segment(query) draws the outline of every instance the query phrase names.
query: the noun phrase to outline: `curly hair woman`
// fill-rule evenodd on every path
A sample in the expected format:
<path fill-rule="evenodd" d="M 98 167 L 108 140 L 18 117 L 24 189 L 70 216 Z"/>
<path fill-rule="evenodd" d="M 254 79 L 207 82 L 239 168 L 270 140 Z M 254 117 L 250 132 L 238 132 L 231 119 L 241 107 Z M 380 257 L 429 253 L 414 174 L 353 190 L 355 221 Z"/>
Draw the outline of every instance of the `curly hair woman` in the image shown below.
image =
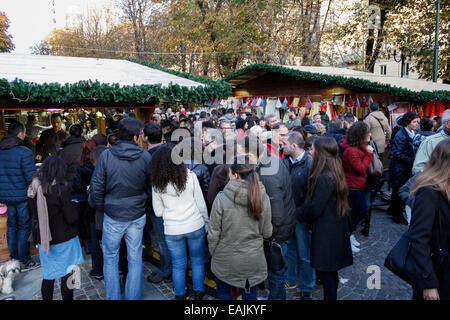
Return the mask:
<path fill-rule="evenodd" d="M 343 165 L 346 181 L 349 188 L 349 204 L 351 208 L 351 223 L 352 231 L 354 231 L 359 222 L 366 216 L 368 210 L 365 193 L 365 189 L 367 178 L 367 171 L 372 160 L 374 149 L 368 145 L 371 135 L 369 128 L 363 121 L 358 121 L 349 128 L 346 135 L 342 138 L 341 145 L 343 152 Z M 355 253 L 360 250 L 356 247 L 358 244 L 352 235 L 352 248 Z"/>
<path fill-rule="evenodd" d="M 186 300 L 186 277 L 187 258 L 186 245 L 189 249 L 189 254 L 192 267 L 192 277 L 195 300 L 201 300 L 205 290 L 203 285 L 205 276 L 204 267 L 205 235 L 205 227 L 208 221 L 207 207 L 196 175 L 186 167 L 184 163 L 177 164 L 172 161 L 173 144 L 162 145 L 154 154 L 150 166 L 150 174 L 152 185 L 152 202 L 155 215 L 163 218 L 165 238 L 172 260 L 172 278 L 176 300 Z"/>

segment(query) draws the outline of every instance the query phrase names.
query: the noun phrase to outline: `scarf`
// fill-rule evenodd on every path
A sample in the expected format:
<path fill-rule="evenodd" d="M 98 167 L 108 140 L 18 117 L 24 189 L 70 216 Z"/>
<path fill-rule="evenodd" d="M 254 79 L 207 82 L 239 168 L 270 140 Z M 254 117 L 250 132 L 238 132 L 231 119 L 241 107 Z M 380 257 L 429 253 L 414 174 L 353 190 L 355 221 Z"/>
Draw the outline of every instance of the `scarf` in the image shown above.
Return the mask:
<path fill-rule="evenodd" d="M 49 256 L 50 248 L 50 242 L 52 238 L 50 231 L 47 202 L 43 192 L 41 184 L 38 178 L 34 178 L 31 183 L 28 189 L 27 194 L 28 197 L 34 199 L 36 196 L 37 204 L 38 219 L 40 234 L 41 246 L 42 250 L 46 252 Z"/>

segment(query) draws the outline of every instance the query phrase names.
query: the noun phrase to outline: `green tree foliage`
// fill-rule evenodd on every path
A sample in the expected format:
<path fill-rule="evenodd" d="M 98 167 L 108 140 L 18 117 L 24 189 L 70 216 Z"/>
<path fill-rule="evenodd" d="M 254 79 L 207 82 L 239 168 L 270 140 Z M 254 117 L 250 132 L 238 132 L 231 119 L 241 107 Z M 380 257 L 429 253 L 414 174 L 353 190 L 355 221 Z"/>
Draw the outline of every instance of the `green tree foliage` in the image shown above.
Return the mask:
<path fill-rule="evenodd" d="M 10 26 L 10 22 L 8 18 L 4 12 L 0 11 L 0 52 L 10 52 L 14 50 L 15 49 L 15 45 L 12 41 L 12 36 L 8 33 L 8 29 Z"/>

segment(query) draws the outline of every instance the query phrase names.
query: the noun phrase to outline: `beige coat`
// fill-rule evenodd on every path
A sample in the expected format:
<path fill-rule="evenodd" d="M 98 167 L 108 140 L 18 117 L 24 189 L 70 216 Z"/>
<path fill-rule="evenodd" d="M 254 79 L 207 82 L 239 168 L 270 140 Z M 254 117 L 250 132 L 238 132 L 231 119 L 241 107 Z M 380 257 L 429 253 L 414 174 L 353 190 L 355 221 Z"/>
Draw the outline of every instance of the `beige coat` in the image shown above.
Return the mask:
<path fill-rule="evenodd" d="M 378 153 L 383 153 L 386 147 L 386 143 L 390 141 L 392 131 L 387 119 L 384 114 L 380 111 L 376 111 L 369 114 L 364 121 L 368 126 L 371 133 L 372 138 L 375 142 L 377 146 Z M 385 135 L 385 131 L 387 131 L 387 135 Z M 380 124 L 381 121 L 381 126 Z"/>
<path fill-rule="evenodd" d="M 267 266 L 263 246 L 263 239 L 271 237 L 272 231 L 270 201 L 263 185 L 260 183 L 263 194 L 263 204 L 262 221 L 257 221 L 248 215 L 247 184 L 246 180 L 236 179 L 229 182 L 223 191 L 218 194 L 213 204 L 208 229 L 208 244 L 212 259 L 211 269 L 215 276 L 229 285 L 245 289 L 247 279 L 251 287 L 263 282 L 267 277 Z"/>

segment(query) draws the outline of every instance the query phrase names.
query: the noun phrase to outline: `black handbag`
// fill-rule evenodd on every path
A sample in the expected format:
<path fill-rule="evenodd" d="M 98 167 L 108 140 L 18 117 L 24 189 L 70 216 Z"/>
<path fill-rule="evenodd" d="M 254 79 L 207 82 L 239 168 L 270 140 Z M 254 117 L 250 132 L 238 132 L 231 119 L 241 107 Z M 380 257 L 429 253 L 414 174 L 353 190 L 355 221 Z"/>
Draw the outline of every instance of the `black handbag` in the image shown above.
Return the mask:
<path fill-rule="evenodd" d="M 414 285 L 414 271 L 415 269 L 413 257 L 410 255 L 411 247 L 409 238 L 409 234 L 407 231 L 400 239 L 390 252 L 386 258 L 384 264 L 385 267 L 410 285 Z"/>
<path fill-rule="evenodd" d="M 264 252 L 267 263 L 269 269 L 273 271 L 278 271 L 282 269 L 285 265 L 285 263 L 282 251 L 282 247 L 276 242 L 270 239 L 271 240 L 264 240 Z"/>
<path fill-rule="evenodd" d="M 411 285 L 414 286 L 415 263 L 413 258 L 410 254 L 411 246 L 408 232 L 406 232 L 393 248 L 385 259 L 384 266 L 396 275 Z M 438 244 L 438 248 L 433 250 L 431 254 L 431 258 L 433 263 L 433 268 L 437 275 L 441 274 L 443 268 L 446 264 L 448 259 L 448 255 L 443 248 L 441 244 L 441 235 L 445 233 L 442 232 L 442 221 L 440 212 L 438 211 L 437 221 L 439 225 Z"/>

